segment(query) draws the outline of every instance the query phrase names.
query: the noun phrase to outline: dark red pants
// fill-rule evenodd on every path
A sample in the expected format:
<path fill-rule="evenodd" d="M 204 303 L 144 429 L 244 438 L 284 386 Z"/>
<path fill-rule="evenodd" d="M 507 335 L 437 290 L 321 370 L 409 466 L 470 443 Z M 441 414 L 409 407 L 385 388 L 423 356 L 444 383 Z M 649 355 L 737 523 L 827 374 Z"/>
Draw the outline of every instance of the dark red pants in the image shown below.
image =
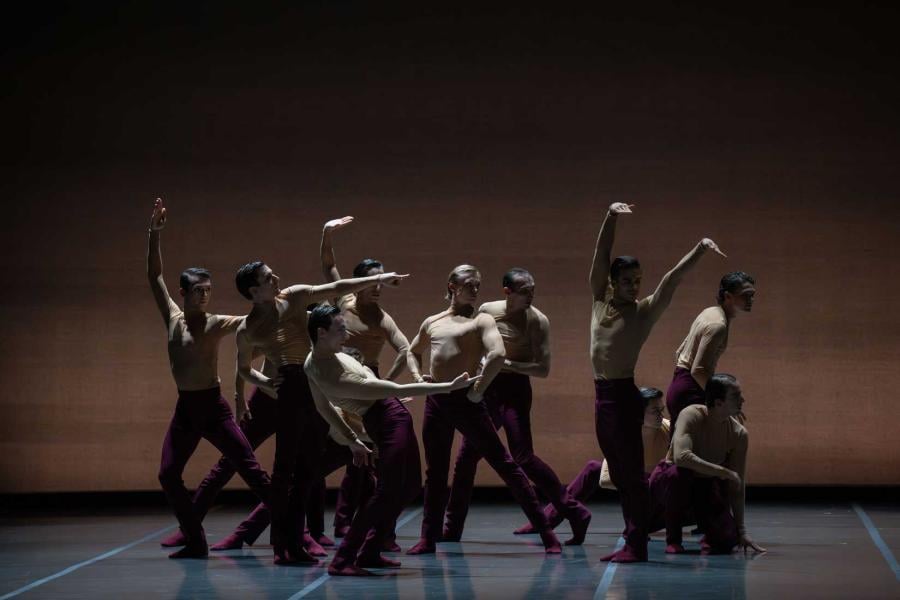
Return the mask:
<path fill-rule="evenodd" d="M 184 485 L 182 477 L 186 463 L 195 450 L 201 438 L 205 438 L 223 453 L 241 476 L 263 502 L 270 501 L 270 480 L 255 458 L 250 444 L 234 421 L 233 414 L 217 387 L 200 391 L 180 391 L 173 416 L 163 443 L 159 479 L 166 496 L 176 515 L 181 529 L 190 542 L 202 538 L 202 516 L 195 511 L 190 495 Z"/>
<path fill-rule="evenodd" d="M 378 458 L 376 464 L 376 481 L 374 493 L 357 512 L 346 535 L 331 564 L 339 568 L 352 565 L 358 555 L 375 556 L 380 552 L 385 538 L 393 529 L 397 518 L 405 505 L 416 497 L 421 489 L 421 479 L 419 450 L 411 416 L 405 406 L 396 397 L 377 401 L 362 417 L 367 432 L 378 448 Z"/>
<path fill-rule="evenodd" d="M 693 470 L 677 467 L 673 464 L 661 461 L 650 476 L 650 488 L 656 517 L 652 520 L 658 521 L 660 515 L 665 526 L 667 544 L 682 544 L 682 527 L 696 522 L 705 535 L 704 549 L 713 553 L 730 553 L 738 541 L 738 532 L 728 499 L 727 483 L 723 480 L 697 476 Z"/>
<path fill-rule="evenodd" d="M 593 494 L 600 488 L 600 481 L 602 469 L 602 461 L 594 460 L 590 460 L 581 471 L 568 485 L 566 489 L 572 498 L 582 503 L 588 501 Z M 561 523 L 564 518 L 553 504 L 547 504 L 544 509 L 545 514 L 551 527 L 555 527 Z"/>
<path fill-rule="evenodd" d="M 650 506 L 648 479 L 644 471 L 644 461 L 642 437 L 642 427 L 644 410 L 642 397 L 632 378 L 608 380 L 595 380 L 595 426 L 597 439 L 601 450 L 608 463 L 612 482 L 618 489 L 625 525 L 624 535 L 627 547 L 638 556 L 646 557 Z"/>
<path fill-rule="evenodd" d="M 552 469 L 534 453 L 530 417 L 532 401 L 532 390 L 529 376 L 513 373 L 499 373 L 485 392 L 484 400 L 495 429 L 505 429 L 509 451 L 512 457 L 538 489 L 564 517 L 584 518 L 587 509 L 570 494 Z M 462 534 L 471 498 L 478 463 L 482 457 L 474 444 L 464 438 L 457 456 L 446 516 L 446 530 L 455 537 Z"/>
<path fill-rule="evenodd" d="M 447 394 L 440 394 L 427 397 L 423 427 L 423 443 L 425 448 L 426 470 L 424 513 L 421 534 L 422 539 L 434 544 L 440 538 L 448 493 L 447 484 L 454 430 L 458 430 L 506 483 L 534 527 L 541 532 L 548 528 L 546 519 L 533 489 L 525 473 L 502 444 L 489 415 L 485 402 L 472 403 L 466 396 L 468 390 L 458 390 Z"/>
<path fill-rule="evenodd" d="M 692 376 L 689 370 L 682 368 L 676 368 L 666 394 L 666 405 L 671 419 L 670 430 L 670 435 L 674 435 L 677 417 L 684 408 L 693 404 L 705 404 L 705 392 Z"/>

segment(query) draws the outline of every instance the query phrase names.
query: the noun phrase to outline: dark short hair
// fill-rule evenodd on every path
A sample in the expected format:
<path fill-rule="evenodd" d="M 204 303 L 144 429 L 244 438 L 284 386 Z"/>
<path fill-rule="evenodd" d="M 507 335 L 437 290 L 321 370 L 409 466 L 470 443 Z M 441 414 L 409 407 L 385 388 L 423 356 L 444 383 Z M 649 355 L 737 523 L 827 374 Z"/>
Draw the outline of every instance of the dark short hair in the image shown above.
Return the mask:
<path fill-rule="evenodd" d="M 369 270 L 376 268 L 384 268 L 382 263 L 376 259 L 366 258 L 359 262 L 353 269 L 352 274 L 354 278 L 365 277 Z"/>
<path fill-rule="evenodd" d="M 718 303 L 723 304 L 726 292 L 733 293 L 737 292 L 745 283 L 755 284 L 755 279 L 748 273 L 741 271 L 729 272 L 721 278 L 717 298 Z"/>
<path fill-rule="evenodd" d="M 259 285 L 258 278 L 258 272 L 265 263 L 261 261 L 254 261 L 241 266 L 236 273 L 235 281 L 237 289 L 242 296 L 251 301 L 252 299 L 249 289 Z"/>
<path fill-rule="evenodd" d="M 183 271 L 180 276 L 180 288 L 188 292 L 194 284 L 201 280 L 211 280 L 211 275 L 207 269 L 198 267 L 190 267 Z"/>
<path fill-rule="evenodd" d="M 503 275 L 502 284 L 503 288 L 515 289 L 516 280 L 520 278 L 529 278 L 533 279 L 533 277 L 529 271 L 523 268 L 514 267 L 516 268 L 512 268 Z"/>
<path fill-rule="evenodd" d="M 725 373 L 717 373 L 710 378 L 707 383 L 705 389 L 705 403 L 708 408 L 714 407 L 716 400 L 724 400 L 729 390 L 733 388 L 737 385 L 737 380 L 733 375 Z"/>
<path fill-rule="evenodd" d="M 318 335 L 318 329 L 321 328 L 327 330 L 331 325 L 335 316 L 340 314 L 340 309 L 334 306 L 326 304 L 321 304 L 312 310 L 308 318 L 308 334 L 313 344 L 317 343 Z"/>
<path fill-rule="evenodd" d="M 609 274 L 611 280 L 614 281 L 618 278 L 622 271 L 639 268 L 641 266 L 638 259 L 632 256 L 619 256 L 614 259 L 611 264 Z"/>
<path fill-rule="evenodd" d="M 645 410 L 651 401 L 663 396 L 663 393 L 660 389 L 652 387 L 640 387 L 640 394 L 642 398 L 644 405 Z"/>

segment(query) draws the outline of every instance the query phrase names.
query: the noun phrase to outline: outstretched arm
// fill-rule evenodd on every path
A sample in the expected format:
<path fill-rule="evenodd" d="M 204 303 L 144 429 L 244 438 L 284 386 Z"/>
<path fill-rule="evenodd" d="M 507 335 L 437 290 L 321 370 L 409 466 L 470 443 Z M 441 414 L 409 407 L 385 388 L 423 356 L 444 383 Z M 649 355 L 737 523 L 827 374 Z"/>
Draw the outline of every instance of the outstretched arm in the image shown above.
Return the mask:
<path fill-rule="evenodd" d="M 670 303 L 678 286 L 686 275 L 699 261 L 702 256 L 710 249 L 724 257 L 726 256 L 711 239 L 704 238 L 686 255 L 680 260 L 678 264 L 663 277 L 650 300 L 649 308 L 654 317 L 658 318 Z"/>
<path fill-rule="evenodd" d="M 482 313 L 476 316 L 476 322 L 482 335 L 482 343 L 486 351 L 485 362 L 481 372 L 481 379 L 472 386 L 467 394 L 469 400 L 476 403 L 482 400 L 484 392 L 503 367 L 505 355 L 505 348 L 500 334 L 494 319 L 486 314 Z"/>
<path fill-rule="evenodd" d="M 532 355 L 536 359 L 532 362 L 521 362 L 504 359 L 503 370 L 530 376 L 544 378 L 549 375 L 551 359 L 549 320 L 541 314 L 538 318 L 538 324 L 534 326 L 530 332 L 530 338 L 532 350 Z"/>
<path fill-rule="evenodd" d="M 621 214 L 631 213 L 631 207 L 635 206 L 622 203 L 614 203 L 610 206 L 598 235 L 590 275 L 590 285 L 594 300 L 600 301 L 605 297 L 608 281 L 612 247 L 614 241 L 617 218 Z"/>
<path fill-rule="evenodd" d="M 326 282 L 333 282 L 341 279 L 339 272 L 336 265 L 332 242 L 332 233 L 337 230 L 353 222 L 353 216 L 346 216 L 342 218 L 330 220 L 324 225 L 322 235 L 320 250 L 322 272 Z"/>
<path fill-rule="evenodd" d="M 304 295 L 301 305 L 305 306 L 310 303 L 317 302 L 354 293 L 378 284 L 394 286 L 399 286 L 403 279 L 408 278 L 408 274 L 399 274 L 393 272 L 358 278 L 342 279 L 326 284 L 314 286 L 302 285 L 294 285 L 283 291 L 289 296 Z"/>
<path fill-rule="evenodd" d="M 165 323 L 169 322 L 173 309 L 177 311 L 178 307 L 171 298 L 164 283 L 160 243 L 160 231 L 165 227 L 166 219 L 166 209 L 161 198 L 156 198 L 150 222 L 148 234 L 147 276 L 156 304 Z"/>
<path fill-rule="evenodd" d="M 365 378 L 354 375 L 343 375 L 338 382 L 330 382 L 320 381 L 317 385 L 328 394 L 338 397 L 354 398 L 362 400 L 377 400 L 392 396 L 418 396 L 432 394 L 441 394 L 464 388 L 478 383 L 480 377 L 470 377 L 467 373 L 463 373 L 450 382 L 442 383 L 422 383 L 400 384 L 375 378 Z"/>

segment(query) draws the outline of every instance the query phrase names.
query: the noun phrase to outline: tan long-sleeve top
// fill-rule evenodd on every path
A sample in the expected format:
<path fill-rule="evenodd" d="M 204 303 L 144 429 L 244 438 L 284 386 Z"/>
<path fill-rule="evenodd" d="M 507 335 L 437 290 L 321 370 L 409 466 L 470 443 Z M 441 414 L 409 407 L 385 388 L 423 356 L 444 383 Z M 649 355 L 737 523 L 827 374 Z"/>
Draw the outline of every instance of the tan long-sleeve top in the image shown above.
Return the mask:
<path fill-rule="evenodd" d="M 739 531 L 743 536 L 745 532 L 744 521 L 744 501 L 746 461 L 748 446 L 748 435 L 746 429 L 731 416 L 723 421 L 710 418 L 708 408 L 704 405 L 691 405 L 683 410 L 679 415 L 672 440 L 671 453 L 672 460 L 677 466 L 694 470 L 700 477 L 718 477 L 722 472 L 722 467 L 734 471 L 740 476 L 741 486 L 729 483 L 729 499 Z"/>
<path fill-rule="evenodd" d="M 393 347 L 403 351 L 408 350 L 408 342 L 390 315 L 378 306 L 374 306 L 370 311 L 364 311 L 357 306 L 355 294 L 349 294 L 340 298 L 337 302 L 337 307 L 341 309 L 349 336 L 345 345 L 357 349 L 362 353 L 364 365 L 374 368 L 378 367 L 380 354 L 385 342 L 390 342 Z"/>
<path fill-rule="evenodd" d="M 533 339 L 536 335 L 540 335 L 541 319 L 547 319 L 538 309 L 532 306 L 516 314 L 507 313 L 505 300 L 484 303 L 477 312 L 486 314 L 494 318 L 504 344 L 506 359 L 518 362 L 531 362 L 536 360 Z"/>
<path fill-rule="evenodd" d="M 479 362 L 486 352 L 479 323 L 479 319 L 489 319 L 488 315 L 477 315 L 473 318 L 452 314 L 449 310 L 427 318 L 424 327 L 430 341 L 430 368 L 431 374 L 436 382 L 444 382 L 451 381 L 462 372 L 479 373 Z M 485 322 L 495 326 L 492 319 Z"/>
<path fill-rule="evenodd" d="M 640 351 L 655 324 L 665 309 L 665 304 L 658 296 L 653 295 L 636 302 L 626 303 L 614 302 L 611 291 L 601 300 L 595 300 L 592 305 L 590 354 L 595 378 L 608 380 L 633 377 Z"/>
<path fill-rule="evenodd" d="M 686 337 L 675 354 L 676 366 L 691 371 L 703 371 L 709 377 L 715 374 L 717 362 L 727 348 L 729 329 L 729 323 L 724 311 L 720 306 L 713 306 L 704 310 L 696 317 Z"/>
<path fill-rule="evenodd" d="M 214 388 L 221 383 L 217 372 L 219 343 L 224 336 L 234 332 L 243 321 L 245 317 L 204 313 L 188 322 L 183 311 L 168 297 L 169 318 L 167 324 L 167 347 L 171 370 L 178 389 L 186 391 L 194 391 Z"/>
<path fill-rule="evenodd" d="M 268 360 L 272 361 L 276 367 L 292 364 L 302 365 L 311 348 L 311 344 L 307 329 L 307 317 L 306 306 L 309 302 L 308 286 L 293 286 L 284 290 L 276 296 L 274 307 L 266 307 L 254 306 L 246 320 L 246 333 L 248 340 L 252 345 L 261 349 Z"/>

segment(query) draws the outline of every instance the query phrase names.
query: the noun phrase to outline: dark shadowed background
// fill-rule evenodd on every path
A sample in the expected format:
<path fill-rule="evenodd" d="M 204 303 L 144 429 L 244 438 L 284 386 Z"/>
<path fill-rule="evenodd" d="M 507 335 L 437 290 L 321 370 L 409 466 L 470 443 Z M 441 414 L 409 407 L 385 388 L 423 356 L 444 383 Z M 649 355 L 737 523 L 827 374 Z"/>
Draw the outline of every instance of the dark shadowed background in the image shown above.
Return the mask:
<path fill-rule="evenodd" d="M 162 239 L 167 284 L 174 292 L 181 268 L 202 264 L 214 273 L 213 311 L 242 315 L 249 307 L 232 285 L 238 265 L 262 257 L 287 283 L 320 281 L 317 243 L 326 219 L 353 214 L 358 221 L 335 237 L 339 266 L 345 274 L 367 255 L 414 276 L 382 302 L 411 339 L 423 318 L 442 309 L 445 277 L 454 265 L 471 261 L 484 273 L 481 300 L 501 298 L 500 277 L 509 266 L 525 266 L 536 276 L 536 303 L 551 319 L 553 364 L 549 379 L 535 381 L 535 449 L 567 480 L 599 452 L 593 431 L 593 390 L 588 352 L 590 296 L 587 278 L 594 241 L 606 207 L 615 200 L 635 203 L 635 214 L 621 219 L 615 252 L 638 255 L 644 266 L 645 293 L 703 236 L 714 238 L 730 257 L 707 256 L 687 278 L 644 348 L 637 370 L 638 384 L 667 387 L 676 349 L 697 313 L 713 303 L 720 275 L 739 268 L 756 275 L 759 294 L 753 313 L 735 320 L 720 370 L 736 373 L 744 385 L 751 443 L 749 479 L 760 485 L 896 484 L 900 479 L 898 384 L 900 180 L 896 15 L 890 3 L 847 3 L 843 9 L 678 2 L 633 7 L 597 3 L 590 9 L 392 5 L 325 1 L 279 7 L 250 3 L 45 3 L 6 13 L 2 44 L 2 249 L 5 270 L 0 337 L 0 492 L 156 490 L 159 449 L 177 395 L 167 362 L 164 334 L 145 277 L 146 229 L 154 197 L 164 196 L 171 212 Z M 204 442 L 184 476 L 191 487 L 218 456 Z M 233 342 L 223 341 L 219 369 L 227 399 L 233 388 Z M 500 480 L 482 466 L 478 482 L 495 485 Z M 264 466 L 271 466 L 272 441 L 259 452 Z M 422 400 L 410 404 L 420 431 Z"/>

